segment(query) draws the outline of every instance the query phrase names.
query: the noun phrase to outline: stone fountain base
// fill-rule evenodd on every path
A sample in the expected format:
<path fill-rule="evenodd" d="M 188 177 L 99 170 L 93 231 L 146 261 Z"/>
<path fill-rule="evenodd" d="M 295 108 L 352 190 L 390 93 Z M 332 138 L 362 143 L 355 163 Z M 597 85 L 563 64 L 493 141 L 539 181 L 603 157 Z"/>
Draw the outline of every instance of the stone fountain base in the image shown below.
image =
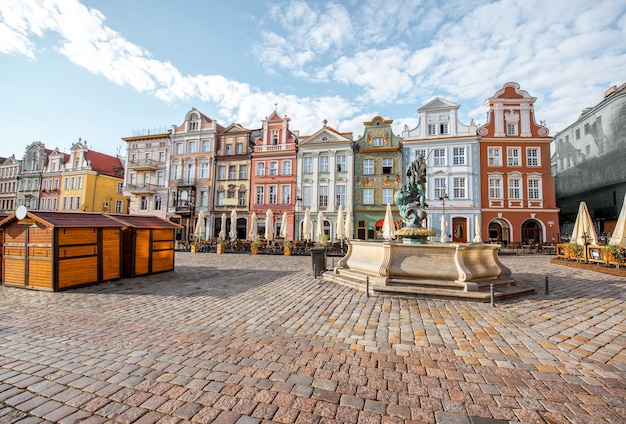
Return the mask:
<path fill-rule="evenodd" d="M 350 240 L 347 254 L 332 271 L 322 274 L 325 279 L 364 289 L 369 288 L 370 292 L 402 293 L 427 296 L 467 299 L 487 302 L 491 299 L 490 284 L 495 286 L 494 298 L 499 299 L 533 292 L 534 288 L 518 286 L 511 276 L 511 271 L 501 263 L 498 257 L 498 245 L 449 243 L 408 244 L 389 241 L 381 242 Z"/>

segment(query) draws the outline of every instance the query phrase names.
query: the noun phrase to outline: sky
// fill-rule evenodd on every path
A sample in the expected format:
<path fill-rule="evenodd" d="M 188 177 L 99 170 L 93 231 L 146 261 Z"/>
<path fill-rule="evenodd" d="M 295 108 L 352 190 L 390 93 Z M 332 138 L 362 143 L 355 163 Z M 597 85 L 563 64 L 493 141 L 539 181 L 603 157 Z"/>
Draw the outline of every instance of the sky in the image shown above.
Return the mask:
<path fill-rule="evenodd" d="M 25 148 L 35 141 L 66 151 L 81 138 L 93 150 L 112 155 L 125 154 L 126 144 L 122 139 L 146 131 L 181 125 L 192 106 L 225 127 L 236 122 L 248 128 L 260 128 L 263 120 L 275 110 L 291 118 L 290 128 L 308 136 L 321 128 L 324 120 L 338 131 L 352 131 L 355 139 L 363 133 L 363 122 L 378 116 L 393 120 L 393 131 L 400 136 L 404 125 L 414 129 L 418 122 L 417 110 L 437 96 L 460 105 L 459 118 L 462 123 L 486 124 L 486 100 L 507 82 L 516 82 L 538 100 L 535 104 L 536 121 L 544 121 L 552 135 L 576 121 L 583 109 L 600 103 L 607 88 L 626 82 L 626 0 L 356 0 L 338 1 L 268 0 L 215 2 L 200 0 L 181 2 L 158 0 L 0 0 L 0 124 L 3 130 L 0 157 L 24 158 Z"/>

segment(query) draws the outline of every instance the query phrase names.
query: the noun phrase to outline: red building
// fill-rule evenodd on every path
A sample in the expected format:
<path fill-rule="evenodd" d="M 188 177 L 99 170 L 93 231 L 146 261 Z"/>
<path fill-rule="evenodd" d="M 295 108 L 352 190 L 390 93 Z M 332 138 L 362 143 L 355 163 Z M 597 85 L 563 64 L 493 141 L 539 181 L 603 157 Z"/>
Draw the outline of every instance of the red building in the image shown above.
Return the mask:
<path fill-rule="evenodd" d="M 252 155 L 250 212 L 256 212 L 258 219 L 258 234 L 265 234 L 266 223 L 265 219 L 268 208 L 272 210 L 274 219 L 269 231 L 271 239 L 277 238 L 283 225 L 287 225 L 288 233 L 287 239 L 294 240 L 294 217 L 296 190 L 296 148 L 298 140 L 298 134 L 293 132 L 289 129 L 289 118 L 280 116 L 275 110 L 263 123 L 261 136 L 256 140 Z M 287 222 L 283 222 L 282 215 L 287 211 Z M 247 228 L 250 233 L 251 228 Z"/>
<path fill-rule="evenodd" d="M 545 126 L 537 124 L 535 120 L 534 105 L 536 98 L 531 96 L 516 83 L 508 82 L 487 101 L 488 111 L 488 122 L 478 129 L 480 152 L 482 233 L 485 240 L 501 242 L 506 245 L 513 243 L 541 243 L 558 241 L 559 233 L 558 210 L 556 203 L 554 182 L 551 173 L 550 150 L 551 139 Z"/>

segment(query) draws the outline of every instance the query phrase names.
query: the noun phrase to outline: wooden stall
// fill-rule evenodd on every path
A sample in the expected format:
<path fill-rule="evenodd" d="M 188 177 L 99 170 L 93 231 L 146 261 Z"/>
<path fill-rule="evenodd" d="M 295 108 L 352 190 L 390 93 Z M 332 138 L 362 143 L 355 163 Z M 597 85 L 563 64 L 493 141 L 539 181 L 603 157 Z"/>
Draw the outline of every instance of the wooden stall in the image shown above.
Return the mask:
<path fill-rule="evenodd" d="M 184 227 L 173 222 L 155 216 L 112 214 L 109 217 L 123 224 L 122 237 L 122 272 L 123 277 L 134 277 L 174 270 L 175 250 L 175 230 Z"/>
<path fill-rule="evenodd" d="M 3 261 L 2 273 L 4 285 L 23 287 L 42 290 L 56 291 L 91 284 L 105 282 L 121 278 L 122 251 L 121 244 L 123 224 L 100 213 L 81 213 L 46 211 L 30 211 L 20 214 L 13 214 L 0 222 L 0 227 L 4 232 Z"/>
<path fill-rule="evenodd" d="M 3 254 L 3 231 L 1 227 L 0 230 L 0 280 L 2 277 L 2 266 L 3 262 L 2 258 Z M 0 214 L 0 222 L 1 222 L 9 216 L 5 214 Z"/>

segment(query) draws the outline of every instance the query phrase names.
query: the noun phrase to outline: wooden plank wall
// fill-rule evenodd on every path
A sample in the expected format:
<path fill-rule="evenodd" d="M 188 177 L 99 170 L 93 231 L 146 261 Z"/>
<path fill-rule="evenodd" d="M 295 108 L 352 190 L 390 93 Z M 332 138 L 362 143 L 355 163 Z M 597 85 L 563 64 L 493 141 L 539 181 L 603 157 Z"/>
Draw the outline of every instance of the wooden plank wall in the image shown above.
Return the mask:
<path fill-rule="evenodd" d="M 5 228 L 4 259 L 3 276 L 3 284 L 8 285 L 14 285 L 25 286 L 26 246 L 25 247 L 27 226 L 12 226 Z"/>
<path fill-rule="evenodd" d="M 170 271 L 174 269 L 175 242 L 174 244 L 175 230 L 173 229 L 154 229 L 152 232 L 152 273 Z"/>

